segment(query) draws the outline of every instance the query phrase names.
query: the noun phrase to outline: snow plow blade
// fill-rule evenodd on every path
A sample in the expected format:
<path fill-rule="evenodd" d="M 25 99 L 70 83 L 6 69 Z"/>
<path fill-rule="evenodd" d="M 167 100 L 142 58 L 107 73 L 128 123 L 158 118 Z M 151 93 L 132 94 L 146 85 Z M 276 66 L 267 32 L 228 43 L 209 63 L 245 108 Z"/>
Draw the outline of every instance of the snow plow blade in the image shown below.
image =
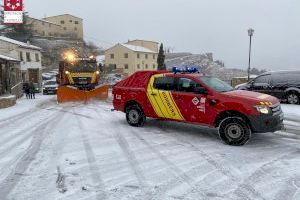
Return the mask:
<path fill-rule="evenodd" d="M 57 99 L 58 103 L 70 102 L 81 101 L 87 102 L 87 101 L 95 99 L 102 100 L 106 100 L 108 97 L 108 89 L 109 89 L 108 85 L 104 85 L 97 87 L 93 90 L 89 91 L 86 91 L 80 90 L 74 87 L 68 86 L 62 86 L 58 88 L 57 95 Z"/>

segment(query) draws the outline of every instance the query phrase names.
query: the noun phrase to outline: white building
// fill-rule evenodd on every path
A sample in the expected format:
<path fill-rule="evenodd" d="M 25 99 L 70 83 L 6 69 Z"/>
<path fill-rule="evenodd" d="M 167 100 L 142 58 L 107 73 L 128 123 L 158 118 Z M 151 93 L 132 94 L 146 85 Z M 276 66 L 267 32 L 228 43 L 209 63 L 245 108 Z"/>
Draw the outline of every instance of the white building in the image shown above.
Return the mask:
<path fill-rule="evenodd" d="M 41 85 L 42 80 L 41 75 L 42 71 L 41 56 L 41 48 L 30 44 L 31 43 L 25 43 L 11 39 L 6 37 L 0 36 L 0 53 L 7 56 L 11 57 L 20 61 L 23 82 L 29 81 L 30 80 Z"/>

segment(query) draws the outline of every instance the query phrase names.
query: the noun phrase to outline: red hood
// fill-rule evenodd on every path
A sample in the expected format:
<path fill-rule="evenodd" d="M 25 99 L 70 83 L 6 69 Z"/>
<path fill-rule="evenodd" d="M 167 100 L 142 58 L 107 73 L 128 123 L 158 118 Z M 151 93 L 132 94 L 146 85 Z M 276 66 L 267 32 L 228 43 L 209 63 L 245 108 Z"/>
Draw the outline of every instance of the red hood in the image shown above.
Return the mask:
<path fill-rule="evenodd" d="M 223 93 L 223 94 L 241 99 L 246 99 L 254 102 L 258 104 L 260 104 L 260 102 L 271 102 L 273 105 L 279 103 L 279 100 L 275 97 L 269 95 L 256 92 L 254 92 L 243 90 L 234 90 L 232 91 Z"/>

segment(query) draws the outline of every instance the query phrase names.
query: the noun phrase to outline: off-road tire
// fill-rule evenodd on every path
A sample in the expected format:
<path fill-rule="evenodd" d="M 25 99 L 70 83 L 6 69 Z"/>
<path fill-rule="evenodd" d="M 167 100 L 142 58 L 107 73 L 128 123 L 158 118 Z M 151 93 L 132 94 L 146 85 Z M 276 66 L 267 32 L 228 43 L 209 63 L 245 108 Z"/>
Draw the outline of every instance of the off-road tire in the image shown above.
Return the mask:
<path fill-rule="evenodd" d="M 129 125 L 136 127 L 140 127 L 144 125 L 146 120 L 146 117 L 143 111 L 140 107 L 141 106 L 135 105 L 131 105 L 126 108 L 126 119 Z"/>
<path fill-rule="evenodd" d="M 287 102 L 290 104 L 299 104 L 300 102 L 300 95 L 296 92 L 292 92 L 288 94 L 287 95 Z"/>
<path fill-rule="evenodd" d="M 222 121 L 221 122 L 218 129 L 219 135 L 222 141 L 229 145 L 238 146 L 239 146 L 243 145 L 247 143 L 251 137 L 251 133 L 252 133 L 250 126 L 242 118 L 238 117 L 230 117 L 226 118 Z"/>

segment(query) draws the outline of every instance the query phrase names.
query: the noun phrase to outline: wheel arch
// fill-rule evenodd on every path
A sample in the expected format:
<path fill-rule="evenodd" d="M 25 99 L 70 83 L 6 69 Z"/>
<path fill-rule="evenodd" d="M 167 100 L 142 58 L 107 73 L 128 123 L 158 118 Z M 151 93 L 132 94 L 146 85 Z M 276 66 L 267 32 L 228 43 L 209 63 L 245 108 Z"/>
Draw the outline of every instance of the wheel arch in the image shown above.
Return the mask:
<path fill-rule="evenodd" d="M 217 116 L 214 123 L 215 127 L 219 127 L 220 124 L 225 118 L 230 117 L 238 117 L 242 118 L 251 128 L 251 124 L 249 118 L 244 114 L 238 111 L 234 110 L 226 110 L 228 111 L 223 111 L 217 115 Z"/>
<path fill-rule="evenodd" d="M 143 111 L 143 108 L 140 103 L 135 100 L 130 100 L 128 101 L 127 101 L 124 107 L 124 111 L 126 112 L 126 111 L 129 106 L 135 105 L 139 106 Z"/>
<path fill-rule="evenodd" d="M 291 87 L 285 90 L 285 94 L 287 95 L 294 92 L 298 93 L 300 96 L 300 89 L 295 87 Z"/>

